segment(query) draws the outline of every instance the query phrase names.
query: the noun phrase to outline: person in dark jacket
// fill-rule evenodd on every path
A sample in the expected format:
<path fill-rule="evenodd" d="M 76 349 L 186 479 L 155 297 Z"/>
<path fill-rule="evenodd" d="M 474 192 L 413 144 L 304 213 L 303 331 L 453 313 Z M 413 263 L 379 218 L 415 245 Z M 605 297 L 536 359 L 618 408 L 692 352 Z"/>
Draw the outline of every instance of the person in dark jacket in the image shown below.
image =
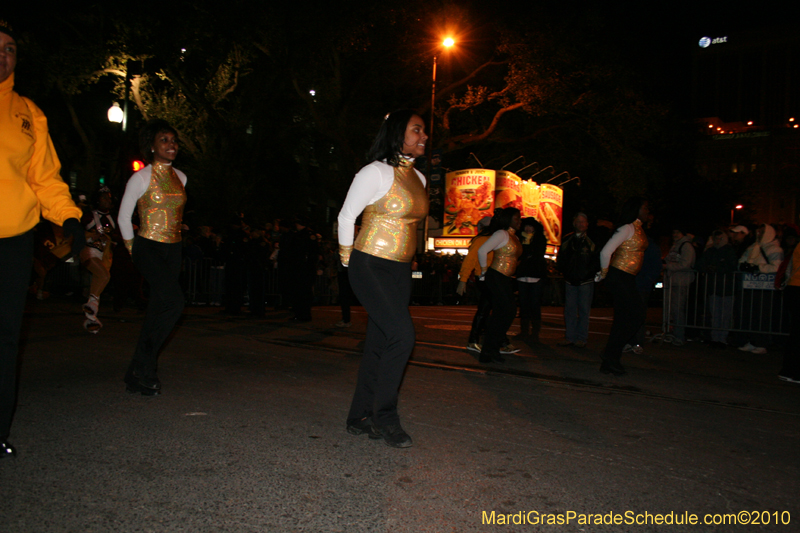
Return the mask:
<path fill-rule="evenodd" d="M 588 218 L 584 213 L 578 212 L 573 219 L 573 227 L 575 231 L 565 237 L 557 257 L 556 266 L 563 275 L 565 282 L 565 303 L 564 307 L 565 329 L 565 340 L 558 345 L 567 346 L 585 347 L 588 339 L 589 325 L 589 317 L 594 291 L 594 275 L 599 269 L 599 251 L 594 243 L 588 236 L 586 232 L 588 228 Z"/>
<path fill-rule="evenodd" d="M 711 345 L 717 348 L 726 348 L 728 333 L 732 326 L 734 299 L 735 275 L 738 265 L 738 258 L 735 250 L 724 231 L 716 229 L 712 234 L 711 244 L 697 262 L 696 268 L 701 274 L 701 287 L 707 292 L 707 314 L 712 318 Z"/>
<path fill-rule="evenodd" d="M 544 257 L 547 243 L 543 226 L 533 218 L 527 218 L 522 221 L 520 239 L 522 246 L 522 253 L 515 273 L 519 295 L 520 309 L 520 335 L 524 337 L 529 336 L 534 342 L 538 342 L 539 334 L 541 327 L 541 303 L 543 288 L 547 280 L 547 264 Z"/>
<path fill-rule="evenodd" d="M 649 302 L 651 293 L 662 271 L 662 264 L 661 251 L 656 239 L 652 235 L 647 234 L 648 245 L 645 250 L 641 271 L 635 276 L 636 288 L 641 298 L 645 311 L 645 317 Z M 647 327 L 643 322 L 639 329 L 632 339 L 625 347 L 623 351 L 631 351 L 636 354 L 640 354 L 644 353 L 644 345 Z"/>
<path fill-rule="evenodd" d="M 288 235 L 281 248 L 281 268 L 286 267 L 288 275 L 287 277 L 290 305 L 295 314 L 294 321 L 303 322 L 311 321 L 311 310 L 313 299 L 313 287 L 315 279 L 319 254 L 319 249 L 315 236 L 307 226 L 307 220 L 301 216 L 295 216 L 295 225 L 296 231 Z"/>

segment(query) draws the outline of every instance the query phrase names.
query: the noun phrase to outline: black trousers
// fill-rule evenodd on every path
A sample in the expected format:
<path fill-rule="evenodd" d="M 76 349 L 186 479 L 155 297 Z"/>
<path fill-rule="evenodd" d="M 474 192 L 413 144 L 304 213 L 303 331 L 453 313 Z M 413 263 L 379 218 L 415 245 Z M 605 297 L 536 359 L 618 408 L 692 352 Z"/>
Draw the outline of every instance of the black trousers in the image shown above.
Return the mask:
<path fill-rule="evenodd" d="M 506 333 L 513 322 L 516 314 L 516 305 L 514 297 L 515 279 L 502 274 L 490 267 L 485 274 L 485 285 L 490 294 L 492 311 L 487 326 L 485 338 L 482 348 L 481 354 L 485 356 L 492 356 L 499 355 L 499 350 L 506 337 Z"/>
<path fill-rule="evenodd" d="M 783 362 L 782 368 L 780 374 L 791 377 L 795 379 L 800 379 L 800 286 L 790 286 L 785 287 L 784 296 L 785 308 L 788 312 L 790 321 L 789 332 L 790 332 L 788 340 L 785 346 Z"/>
<path fill-rule="evenodd" d="M 605 362 L 613 364 L 619 364 L 623 348 L 634 336 L 645 321 L 645 308 L 635 284 L 635 276 L 610 266 L 605 282 L 609 293 L 613 295 L 613 302 L 614 316 L 609 338 L 602 357 Z"/>
<path fill-rule="evenodd" d="M 366 417 L 371 417 L 374 424 L 381 427 L 399 422 L 397 407 L 399 389 L 405 368 L 415 343 L 415 331 L 408 307 L 411 288 L 411 273 L 410 264 L 380 258 L 354 250 L 349 263 L 349 280 L 354 293 L 368 313 L 368 323 L 363 355 L 359 370 L 356 388 L 348 416 L 348 423 L 353 423 Z"/>
<path fill-rule="evenodd" d="M 342 316 L 342 321 L 349 324 L 351 320 L 351 306 L 353 298 L 352 291 L 349 280 L 349 275 L 347 269 L 337 273 L 340 305 Z"/>
<path fill-rule="evenodd" d="M 9 434 L 16 401 L 16 380 L 19 339 L 23 317 L 27 291 L 33 262 L 34 242 L 34 232 L 30 231 L 22 235 L 0 239 L 0 441 L 6 440 Z"/>
<path fill-rule="evenodd" d="M 484 281 L 477 281 L 476 286 L 478 293 L 478 300 L 476 312 L 474 316 L 468 340 L 468 344 L 475 343 L 480 343 L 480 339 L 486 329 L 491 313 L 492 307 L 490 295 Z"/>
<path fill-rule="evenodd" d="M 155 377 L 157 370 L 157 359 L 159 351 L 181 316 L 185 301 L 179 281 L 181 267 L 182 243 L 162 243 L 136 236 L 133 247 L 133 261 L 150 286 L 149 300 L 143 325 L 129 370 L 135 370 L 146 377 Z"/>

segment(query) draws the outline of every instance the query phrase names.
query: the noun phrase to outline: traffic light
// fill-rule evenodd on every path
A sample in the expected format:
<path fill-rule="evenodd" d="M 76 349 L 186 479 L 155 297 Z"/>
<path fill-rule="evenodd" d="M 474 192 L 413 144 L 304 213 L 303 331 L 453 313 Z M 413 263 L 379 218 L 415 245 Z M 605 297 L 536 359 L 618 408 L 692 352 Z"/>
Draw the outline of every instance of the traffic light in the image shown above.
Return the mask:
<path fill-rule="evenodd" d="M 133 171 L 136 172 L 143 169 L 146 165 L 143 161 L 138 160 L 134 160 L 132 164 Z"/>

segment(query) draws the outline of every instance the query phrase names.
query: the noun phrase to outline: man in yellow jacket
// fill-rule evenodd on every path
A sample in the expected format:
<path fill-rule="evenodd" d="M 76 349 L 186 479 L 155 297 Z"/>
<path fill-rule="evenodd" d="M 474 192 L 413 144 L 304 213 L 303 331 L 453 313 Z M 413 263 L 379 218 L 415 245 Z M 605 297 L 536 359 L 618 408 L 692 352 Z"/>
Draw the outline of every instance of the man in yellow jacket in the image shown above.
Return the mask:
<path fill-rule="evenodd" d="M 0 459 L 15 455 L 15 449 L 8 441 L 16 394 L 16 372 L 18 344 L 33 256 L 33 229 L 42 216 L 64 228 L 64 233 L 73 237 L 72 254 L 76 255 L 85 243 L 84 231 L 79 222 L 82 212 L 73 202 L 67 185 L 60 178 L 60 164 L 48 132 L 46 118 L 40 109 L 32 102 L 14 92 L 14 73 L 17 57 L 17 45 L 14 33 L 6 21 L 0 20 Z"/>

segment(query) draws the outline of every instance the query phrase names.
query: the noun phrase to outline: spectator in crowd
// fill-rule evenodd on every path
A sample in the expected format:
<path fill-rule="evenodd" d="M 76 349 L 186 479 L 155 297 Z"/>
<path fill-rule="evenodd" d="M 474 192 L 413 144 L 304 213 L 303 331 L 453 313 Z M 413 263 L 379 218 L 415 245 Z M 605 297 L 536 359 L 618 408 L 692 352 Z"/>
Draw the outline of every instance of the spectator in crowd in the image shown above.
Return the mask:
<path fill-rule="evenodd" d="M 717 229 L 712 233 L 710 245 L 697 262 L 697 269 L 703 276 L 700 287 L 705 291 L 707 304 L 706 309 L 707 316 L 711 316 L 711 346 L 724 349 L 727 345 L 729 331 L 732 325 L 735 279 L 735 273 L 737 269 L 737 258 L 733 245 L 729 243 L 727 234 L 722 229 Z"/>
<path fill-rule="evenodd" d="M 314 282 L 316 278 L 319 253 L 319 249 L 315 234 L 309 228 L 305 217 L 297 215 L 294 222 L 295 230 L 281 240 L 281 269 L 286 268 L 287 273 L 286 280 L 290 305 L 295 315 L 293 320 L 299 322 L 308 322 L 312 320 L 311 312 Z"/>
<path fill-rule="evenodd" d="M 16 455 L 15 449 L 8 441 L 16 399 L 18 344 L 34 253 L 34 228 L 42 217 L 63 227 L 64 234 L 73 237 L 72 256 L 78 256 L 85 242 L 83 226 L 79 223 L 82 213 L 72 200 L 68 187 L 60 177 L 60 163 L 49 134 L 45 114 L 30 100 L 14 92 L 14 72 L 17 60 L 17 45 L 15 35 L 9 24 L 0 19 L 0 130 L 2 134 L 0 145 L 0 460 Z"/>
<path fill-rule="evenodd" d="M 766 354 L 769 340 L 768 335 L 762 332 L 772 330 L 772 299 L 765 296 L 764 290 L 744 289 L 742 306 L 741 329 L 752 332 L 746 335 L 750 338 L 738 350 L 760 354 Z M 769 274 L 777 272 L 784 257 L 783 252 L 773 227 L 768 224 L 762 224 L 757 227 L 755 242 L 748 247 L 739 259 L 739 270 L 748 274 Z"/>
<path fill-rule="evenodd" d="M 680 347 L 686 342 L 685 329 L 686 324 L 689 289 L 694 279 L 694 269 L 696 258 L 695 250 L 692 244 L 693 236 L 687 233 L 681 225 L 672 230 L 673 247 L 664 259 L 666 297 L 668 302 L 670 321 L 674 327 L 673 333 L 674 337 L 673 344 Z"/>
<path fill-rule="evenodd" d="M 520 336 L 529 338 L 532 342 L 538 342 L 541 328 L 541 305 L 543 289 L 548 281 L 548 267 L 545 257 L 547 242 L 542 224 L 533 218 L 526 218 L 521 223 L 520 242 L 522 246 L 522 254 L 519 259 L 515 274 L 519 296 L 520 314 Z"/>
<path fill-rule="evenodd" d="M 565 330 L 565 340 L 559 346 L 575 346 L 579 348 L 585 347 L 588 341 L 589 325 L 589 319 L 594 291 L 594 275 L 599 269 L 599 251 L 587 234 L 589 224 L 587 215 L 579 211 L 573 218 L 573 224 L 574 232 L 569 234 L 565 237 L 559 250 L 556 262 L 557 267 L 564 277 L 565 285 L 565 301 L 564 308 Z"/>
<path fill-rule="evenodd" d="M 737 257 L 740 257 L 744 252 L 754 241 L 754 237 L 746 226 L 742 225 L 737 225 L 730 228 L 730 243 L 733 247 Z"/>

